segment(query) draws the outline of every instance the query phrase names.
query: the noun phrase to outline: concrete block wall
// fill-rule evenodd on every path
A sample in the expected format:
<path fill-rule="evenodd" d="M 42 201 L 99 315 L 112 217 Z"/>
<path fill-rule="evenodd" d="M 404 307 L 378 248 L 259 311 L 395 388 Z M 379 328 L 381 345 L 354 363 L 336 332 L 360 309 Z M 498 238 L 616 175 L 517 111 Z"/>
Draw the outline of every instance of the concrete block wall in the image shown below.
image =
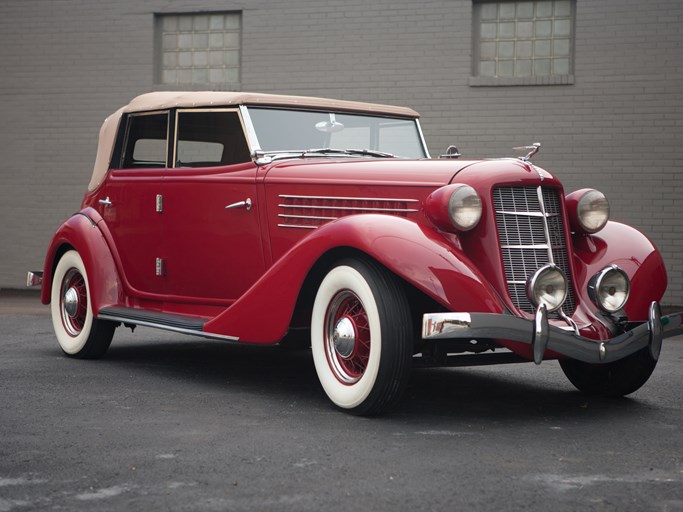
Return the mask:
<path fill-rule="evenodd" d="M 576 0 L 574 84 L 547 86 L 471 87 L 472 0 L 289 0 L 218 1 L 166 0 L 93 2 L 86 0 L 0 2 L 0 118 L 0 288 L 21 287 L 25 269 L 40 268 L 52 231 L 71 213 L 77 211 L 94 162 L 99 125 L 104 117 L 135 95 L 155 89 L 154 14 L 211 11 L 240 11 L 242 15 L 241 81 L 227 88 L 256 91 L 314 95 L 408 105 L 421 112 L 423 128 L 433 156 L 454 142 L 466 156 L 512 156 L 511 147 L 539 141 L 544 145 L 534 161 L 563 179 L 567 191 L 585 187 L 599 188 L 611 199 L 613 219 L 634 225 L 648 234 L 663 252 L 671 280 L 664 304 L 683 304 L 683 202 L 678 199 L 683 193 L 683 67 L 683 4 L 678 0 Z"/>

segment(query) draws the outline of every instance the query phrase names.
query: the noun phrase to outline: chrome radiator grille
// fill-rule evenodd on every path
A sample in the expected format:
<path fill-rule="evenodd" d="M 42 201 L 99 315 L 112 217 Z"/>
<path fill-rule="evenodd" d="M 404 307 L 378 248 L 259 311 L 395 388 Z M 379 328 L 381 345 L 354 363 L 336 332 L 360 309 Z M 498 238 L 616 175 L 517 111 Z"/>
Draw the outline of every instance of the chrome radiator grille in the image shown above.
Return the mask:
<path fill-rule="evenodd" d="M 539 268 L 550 263 L 557 265 L 567 276 L 569 289 L 563 310 L 566 314 L 571 315 L 575 309 L 575 302 L 566 241 L 564 235 L 564 228 L 560 198 L 556 189 L 537 187 L 500 187 L 493 190 L 493 201 L 501 250 L 508 289 L 512 302 L 523 311 L 533 313 L 534 309 L 526 294 L 526 284 L 528 279 Z"/>

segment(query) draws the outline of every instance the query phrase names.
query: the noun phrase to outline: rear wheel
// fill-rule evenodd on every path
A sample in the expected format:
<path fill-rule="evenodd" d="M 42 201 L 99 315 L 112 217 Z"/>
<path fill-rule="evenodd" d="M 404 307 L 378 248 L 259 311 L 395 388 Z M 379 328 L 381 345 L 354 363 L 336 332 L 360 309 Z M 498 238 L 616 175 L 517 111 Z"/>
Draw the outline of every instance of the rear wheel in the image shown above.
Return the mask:
<path fill-rule="evenodd" d="M 76 250 L 70 250 L 61 257 L 56 267 L 52 281 L 51 296 L 51 311 L 53 325 L 57 339 L 63 351 L 67 356 L 86 359 L 100 358 L 107 350 L 111 342 L 116 324 L 112 322 L 95 319 L 92 312 L 89 284 L 86 270 L 81 257 Z"/>
<path fill-rule="evenodd" d="M 623 359 L 608 364 L 591 364 L 575 360 L 561 360 L 560 365 L 565 374 L 575 387 L 584 393 L 592 395 L 617 396 L 623 396 L 634 392 L 644 385 L 653 372 L 657 362 L 651 355 L 648 347 Z"/>
<path fill-rule="evenodd" d="M 373 261 L 349 258 L 331 269 L 320 284 L 314 303 L 311 325 L 311 346 L 317 375 L 327 395 L 334 404 L 355 414 L 373 415 L 386 411 L 399 400 L 409 377 L 412 359 L 412 331 L 410 311 L 405 293 L 397 277 Z"/>

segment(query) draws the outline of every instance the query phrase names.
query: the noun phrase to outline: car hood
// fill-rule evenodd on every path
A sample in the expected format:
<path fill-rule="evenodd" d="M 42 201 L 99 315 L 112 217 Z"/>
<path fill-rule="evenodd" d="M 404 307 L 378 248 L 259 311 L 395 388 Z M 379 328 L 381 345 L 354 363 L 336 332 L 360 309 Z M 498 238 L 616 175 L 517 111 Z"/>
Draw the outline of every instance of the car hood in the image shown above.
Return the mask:
<path fill-rule="evenodd" d="M 512 158 L 475 160 L 424 159 L 424 160 L 335 158 L 297 158 L 277 161 L 263 167 L 261 172 L 265 174 L 265 181 L 269 183 L 333 184 L 338 185 L 409 186 L 434 189 L 455 181 L 462 181 L 476 187 L 485 184 L 492 185 L 497 182 L 528 184 L 540 180 L 551 186 L 562 186 L 551 174 L 538 166 Z"/>
<path fill-rule="evenodd" d="M 263 167 L 266 174 L 266 182 L 274 183 L 283 182 L 300 182 L 308 184 L 319 183 L 337 184 L 398 185 L 436 187 L 448 184 L 453 176 L 477 161 L 453 160 L 405 160 L 391 158 L 387 159 L 327 158 L 299 158 L 276 161 Z"/>

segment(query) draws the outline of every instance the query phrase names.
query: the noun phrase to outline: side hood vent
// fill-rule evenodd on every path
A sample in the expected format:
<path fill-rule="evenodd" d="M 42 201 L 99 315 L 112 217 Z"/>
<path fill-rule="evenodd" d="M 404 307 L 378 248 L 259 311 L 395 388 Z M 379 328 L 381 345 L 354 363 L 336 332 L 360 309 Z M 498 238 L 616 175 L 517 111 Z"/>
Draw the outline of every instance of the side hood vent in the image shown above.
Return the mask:
<path fill-rule="evenodd" d="M 386 214 L 406 217 L 411 213 L 418 212 L 419 201 L 415 199 L 387 198 L 373 198 L 295 195 L 279 195 L 278 214 L 278 227 L 287 228 L 293 228 L 314 229 L 326 223 L 348 215 L 361 214 Z"/>

